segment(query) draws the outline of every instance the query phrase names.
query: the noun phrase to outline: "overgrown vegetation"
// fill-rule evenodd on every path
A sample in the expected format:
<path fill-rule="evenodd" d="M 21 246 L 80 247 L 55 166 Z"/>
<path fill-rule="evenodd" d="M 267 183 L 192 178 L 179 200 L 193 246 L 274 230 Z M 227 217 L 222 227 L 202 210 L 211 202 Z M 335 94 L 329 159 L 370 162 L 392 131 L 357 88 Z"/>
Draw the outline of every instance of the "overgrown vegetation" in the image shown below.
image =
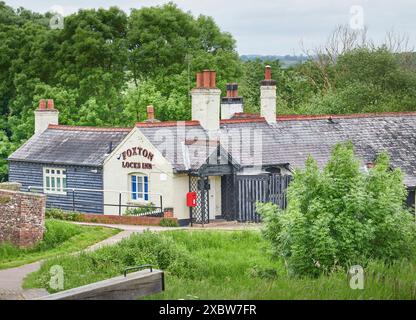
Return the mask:
<path fill-rule="evenodd" d="M 77 222 L 84 222 L 84 218 L 83 214 L 79 213 L 80 212 L 65 211 L 61 209 L 57 208 L 47 208 L 45 212 L 45 215 L 46 219 L 52 219 L 68 221 Z"/>
<path fill-rule="evenodd" d="M 149 232 L 143 234 L 139 235 L 133 235 L 128 239 L 124 239 L 116 245 L 102 248 L 94 252 L 88 253 L 84 253 L 74 258 L 70 256 L 54 259 L 49 261 L 43 265 L 40 271 L 30 276 L 28 281 L 34 285 L 47 288 L 49 280 L 49 276 L 48 271 L 52 263 L 59 261 L 59 265 L 63 266 L 66 275 L 65 288 L 70 288 L 109 278 L 116 275 L 122 274 L 125 268 L 138 265 L 149 264 L 153 264 L 162 269 L 174 275 L 187 274 L 192 277 L 196 277 L 192 274 L 197 270 L 198 261 L 183 246 L 175 244 L 172 238 L 170 237 Z"/>
<path fill-rule="evenodd" d="M 139 216 L 152 213 L 153 212 L 157 210 L 160 210 L 160 208 L 156 207 L 153 203 L 149 203 L 151 204 L 141 206 L 139 207 L 127 208 L 124 213 L 124 215 L 131 216 Z"/>
<path fill-rule="evenodd" d="M 416 261 L 400 261 L 387 265 L 380 262 L 371 262 L 365 269 L 365 290 L 353 290 L 349 287 L 347 273 L 338 270 L 315 278 L 295 278 L 288 276 L 282 259 L 272 260 L 264 253 L 269 247 L 269 243 L 265 241 L 259 232 L 251 231 L 172 231 L 160 233 L 146 233 L 124 240 L 117 245 L 77 256 L 62 257 L 47 261 L 38 272 L 31 274 L 25 281 L 25 287 L 49 287 L 50 267 L 57 264 L 63 266 L 65 273 L 65 289 L 71 288 L 120 275 L 126 267 L 147 263 L 153 263 L 166 271 L 166 292 L 148 297 L 147 299 L 323 299 L 416 299 Z"/>
<path fill-rule="evenodd" d="M 176 219 L 168 218 L 162 218 L 160 221 L 159 225 L 163 227 L 179 227 L 179 224 L 177 220 Z"/>
<path fill-rule="evenodd" d="M 335 145 L 330 160 L 321 172 L 312 157 L 307 160 L 305 169 L 295 172 L 294 179 L 288 189 L 288 207 L 284 212 L 272 204 L 258 204 L 257 208 L 264 219 L 264 236 L 271 243 L 273 255 L 284 259 L 290 275 L 301 276 L 316 276 L 329 273 L 339 268 L 345 271 L 348 266 L 357 265 L 366 266 L 371 260 L 377 260 L 387 264 L 403 259 L 411 259 L 415 258 L 416 230 L 413 216 L 404 206 L 406 191 L 400 169 L 390 170 L 388 155 L 383 153 L 379 155 L 373 168 L 366 171 L 361 168 L 359 160 L 354 156 L 352 143 Z"/>
<path fill-rule="evenodd" d="M 19 248 L 7 243 L 0 244 L 0 269 L 9 268 L 48 258 L 81 250 L 91 245 L 118 233 L 120 230 L 98 227 L 91 227 L 81 226 L 57 220 L 50 219 L 45 222 L 46 230 L 42 241 L 32 248 Z"/>

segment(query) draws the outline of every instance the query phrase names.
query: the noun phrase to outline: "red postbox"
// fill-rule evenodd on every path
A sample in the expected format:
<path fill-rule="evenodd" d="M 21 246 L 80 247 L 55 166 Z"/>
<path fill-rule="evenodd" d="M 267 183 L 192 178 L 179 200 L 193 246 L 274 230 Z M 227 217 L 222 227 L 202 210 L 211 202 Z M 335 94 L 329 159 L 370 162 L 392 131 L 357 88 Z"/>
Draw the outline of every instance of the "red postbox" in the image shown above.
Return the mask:
<path fill-rule="evenodd" d="M 187 195 L 187 206 L 190 207 L 196 207 L 197 203 L 197 193 L 195 192 L 188 192 Z"/>

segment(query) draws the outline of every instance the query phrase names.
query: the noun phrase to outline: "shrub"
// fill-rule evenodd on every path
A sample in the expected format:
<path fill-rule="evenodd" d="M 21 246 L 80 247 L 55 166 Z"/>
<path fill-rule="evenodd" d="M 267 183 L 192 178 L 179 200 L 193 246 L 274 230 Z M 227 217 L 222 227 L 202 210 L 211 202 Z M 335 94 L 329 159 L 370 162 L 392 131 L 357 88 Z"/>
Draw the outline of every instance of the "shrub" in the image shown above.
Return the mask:
<path fill-rule="evenodd" d="M 162 218 L 159 223 L 160 226 L 165 227 L 179 227 L 179 224 L 177 220 L 176 219 L 168 218 Z"/>
<path fill-rule="evenodd" d="M 46 230 L 44 234 L 43 240 L 37 245 L 41 248 L 38 248 L 42 250 L 53 248 L 62 243 L 66 241 L 76 235 L 81 233 L 82 229 L 77 225 L 54 220 L 47 220 L 45 224 Z"/>
<path fill-rule="evenodd" d="M 415 236 L 415 226 L 411 214 L 404 207 L 406 192 L 400 169 L 390 170 L 389 159 L 386 154 L 379 155 L 374 168 L 367 172 L 361 169 L 359 160 L 354 157 L 352 144 L 338 144 L 334 148 L 330 159 L 323 171 L 319 170 L 316 162 L 311 157 L 307 160 L 305 170 L 296 171 L 292 182 L 288 189 L 288 208 L 283 212 L 272 204 L 258 204 L 257 208 L 264 220 L 263 236 L 271 243 L 273 254 L 284 258 L 291 275 L 318 275 L 340 267 L 345 268 L 353 264 L 365 265 L 370 259 L 378 259 L 388 263 L 398 259 L 410 257 L 414 254 Z"/>
<path fill-rule="evenodd" d="M 54 265 L 58 264 L 64 267 L 65 273 L 65 289 L 86 284 L 93 282 L 102 280 L 122 274 L 125 269 L 131 267 L 148 264 L 152 264 L 170 274 L 175 276 L 194 279 L 198 277 L 198 270 L 201 268 L 198 259 L 168 235 L 146 231 L 141 234 L 135 234 L 121 241 L 117 244 L 112 246 L 106 246 L 93 252 L 85 252 L 75 256 L 68 256 L 56 258 L 46 261 L 37 273 L 36 286 L 49 288 L 50 276 L 49 269 Z"/>
<path fill-rule="evenodd" d="M 148 205 L 139 207 L 129 208 L 126 209 L 124 215 L 129 216 L 138 216 L 148 214 L 150 214 L 156 210 L 154 209 L 157 209 L 153 203 L 151 203 Z"/>
<path fill-rule="evenodd" d="M 81 213 L 77 212 L 67 212 L 61 209 L 53 208 L 49 209 L 46 209 L 45 215 L 46 219 L 52 219 L 68 221 L 79 222 L 83 222 L 84 220 L 83 216 Z"/>

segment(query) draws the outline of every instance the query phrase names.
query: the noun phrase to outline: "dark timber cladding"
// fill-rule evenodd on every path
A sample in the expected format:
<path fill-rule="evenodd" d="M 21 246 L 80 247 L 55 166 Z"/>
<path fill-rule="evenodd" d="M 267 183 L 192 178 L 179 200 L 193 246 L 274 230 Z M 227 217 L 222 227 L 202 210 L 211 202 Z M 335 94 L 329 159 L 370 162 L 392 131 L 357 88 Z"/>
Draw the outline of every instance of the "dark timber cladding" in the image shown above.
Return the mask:
<path fill-rule="evenodd" d="M 286 190 L 291 180 L 291 176 L 287 175 L 282 175 L 274 174 L 272 175 L 257 175 L 253 176 L 241 175 L 237 175 L 235 181 L 235 194 L 237 197 L 237 215 L 236 219 L 240 221 L 251 221 L 260 222 L 260 217 L 256 211 L 256 202 L 272 202 L 277 205 L 282 209 L 286 208 L 287 203 Z"/>
<path fill-rule="evenodd" d="M 33 191 L 44 192 L 38 188 L 43 186 L 43 168 L 57 168 L 66 169 L 67 181 L 67 186 L 68 190 L 66 195 L 50 194 L 47 195 L 47 207 L 60 208 L 64 210 L 72 211 L 74 207 L 72 189 L 93 189 L 98 191 L 76 191 L 75 198 L 75 210 L 81 212 L 103 214 L 103 208 L 103 179 L 102 168 L 98 167 L 75 166 L 63 165 L 56 165 L 37 163 L 9 161 L 9 181 L 21 182 L 23 190 L 27 190 L 28 187 L 37 187 L 38 189 Z"/>

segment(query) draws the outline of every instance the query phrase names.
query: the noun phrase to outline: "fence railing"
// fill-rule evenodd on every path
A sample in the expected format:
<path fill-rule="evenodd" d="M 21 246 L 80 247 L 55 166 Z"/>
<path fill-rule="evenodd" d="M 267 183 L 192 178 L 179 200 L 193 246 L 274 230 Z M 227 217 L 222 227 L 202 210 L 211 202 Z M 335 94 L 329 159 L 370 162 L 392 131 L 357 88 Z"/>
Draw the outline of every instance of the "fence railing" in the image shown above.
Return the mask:
<path fill-rule="evenodd" d="M 44 186 L 28 186 L 24 191 L 40 193 L 47 195 L 47 208 L 57 208 L 69 211 L 88 213 L 105 213 L 109 211 L 113 214 L 122 215 L 125 210 L 130 209 L 130 215 L 141 216 L 163 216 L 163 195 L 156 193 L 147 193 L 151 201 L 147 201 L 142 203 L 130 201 L 130 191 L 109 190 L 105 190 L 78 188 L 64 188 L 62 193 L 55 193 L 45 192 Z"/>

